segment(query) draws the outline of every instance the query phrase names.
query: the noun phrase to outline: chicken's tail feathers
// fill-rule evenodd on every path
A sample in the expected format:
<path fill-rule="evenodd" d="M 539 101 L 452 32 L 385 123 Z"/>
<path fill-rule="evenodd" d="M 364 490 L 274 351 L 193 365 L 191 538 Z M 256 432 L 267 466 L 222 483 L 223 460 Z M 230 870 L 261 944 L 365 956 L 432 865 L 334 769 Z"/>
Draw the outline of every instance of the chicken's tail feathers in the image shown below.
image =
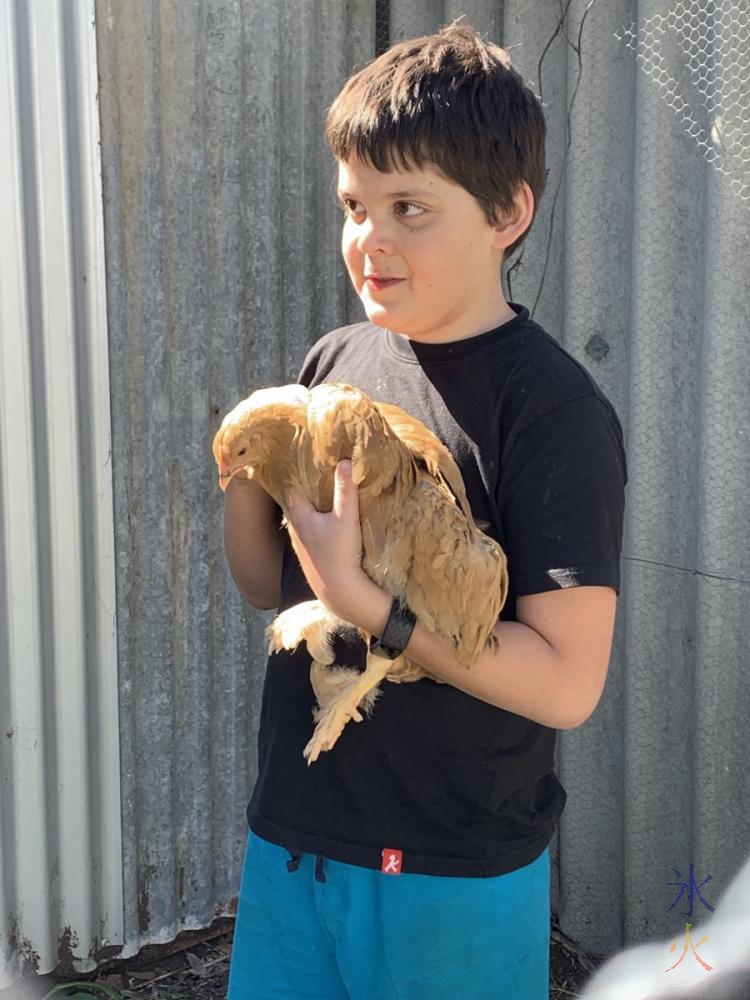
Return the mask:
<path fill-rule="evenodd" d="M 472 530 L 456 506 L 447 502 L 441 490 L 425 479 L 411 497 L 401 514 L 404 523 L 410 525 L 409 543 L 412 556 L 409 566 L 405 597 L 408 604 L 427 628 L 452 643 L 457 660 L 469 668 L 478 660 L 499 617 L 507 591 L 507 558 L 501 546 L 491 537 Z"/>

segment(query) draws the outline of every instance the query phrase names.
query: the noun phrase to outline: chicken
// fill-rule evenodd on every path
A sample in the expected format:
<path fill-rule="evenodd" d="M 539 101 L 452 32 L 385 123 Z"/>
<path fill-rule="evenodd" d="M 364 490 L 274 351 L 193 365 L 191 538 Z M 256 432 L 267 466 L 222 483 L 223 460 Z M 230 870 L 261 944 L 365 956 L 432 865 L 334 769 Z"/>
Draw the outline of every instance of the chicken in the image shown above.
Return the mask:
<path fill-rule="evenodd" d="M 212 442 L 222 491 L 241 469 L 258 481 L 284 511 L 291 492 L 300 489 L 319 512 L 332 510 L 335 468 L 340 459 L 352 459 L 352 481 L 358 485 L 364 571 L 384 590 L 408 604 L 422 625 L 452 645 L 456 659 L 469 669 L 487 646 L 496 647 L 495 625 L 508 593 L 507 561 L 501 546 L 477 527 L 468 502 L 461 474 L 450 452 L 427 427 L 394 404 L 373 401 L 357 388 L 343 383 L 325 383 L 310 389 L 296 384 L 258 390 L 227 414 Z M 333 746 L 348 721 L 371 713 L 383 679 L 402 684 L 432 676 L 404 654 L 393 661 L 368 653 L 364 673 L 334 664 L 332 640 L 336 632 L 354 628 L 366 644 L 370 634 L 337 618 L 318 600 L 298 604 L 277 615 L 266 631 L 270 653 L 295 649 L 304 639 L 311 659 L 310 679 L 318 703 L 313 712 L 315 730 L 303 753 L 309 765 Z"/>

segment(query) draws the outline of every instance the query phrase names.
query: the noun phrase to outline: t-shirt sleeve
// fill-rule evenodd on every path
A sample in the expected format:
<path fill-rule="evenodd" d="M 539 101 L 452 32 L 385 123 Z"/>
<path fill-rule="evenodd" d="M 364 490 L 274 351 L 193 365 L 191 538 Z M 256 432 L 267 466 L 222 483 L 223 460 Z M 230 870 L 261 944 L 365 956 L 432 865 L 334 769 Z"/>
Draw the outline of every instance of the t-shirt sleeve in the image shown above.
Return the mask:
<path fill-rule="evenodd" d="M 518 597 L 573 586 L 611 586 L 619 595 L 621 551 L 627 466 L 621 427 L 616 415 L 594 394 L 569 401 L 538 417 L 517 435 L 502 465 L 497 497 L 511 589 Z"/>
<path fill-rule="evenodd" d="M 297 383 L 305 386 L 309 388 L 317 370 L 320 351 L 319 345 L 317 342 L 311 346 L 306 355 L 297 378 Z"/>
<path fill-rule="evenodd" d="M 302 364 L 297 381 L 298 383 L 310 388 L 323 382 L 332 369 L 341 346 L 336 339 L 331 339 L 340 331 L 334 331 L 319 338 L 309 349 Z"/>

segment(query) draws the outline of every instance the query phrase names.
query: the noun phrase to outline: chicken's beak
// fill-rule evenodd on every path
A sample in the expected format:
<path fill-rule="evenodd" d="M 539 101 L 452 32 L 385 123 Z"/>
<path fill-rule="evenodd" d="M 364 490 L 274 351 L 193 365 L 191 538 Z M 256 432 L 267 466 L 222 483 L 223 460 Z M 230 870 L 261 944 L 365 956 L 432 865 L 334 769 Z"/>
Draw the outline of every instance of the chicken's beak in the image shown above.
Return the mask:
<path fill-rule="evenodd" d="M 217 462 L 219 470 L 219 484 L 222 491 L 225 492 L 231 479 L 230 468 L 223 453 L 220 450 L 217 456 Z"/>
<path fill-rule="evenodd" d="M 219 481 L 220 489 L 225 492 L 229 484 L 234 477 L 244 469 L 248 479 L 253 478 L 253 471 L 252 467 L 247 467 L 239 466 L 232 471 L 223 460 L 219 462 Z"/>

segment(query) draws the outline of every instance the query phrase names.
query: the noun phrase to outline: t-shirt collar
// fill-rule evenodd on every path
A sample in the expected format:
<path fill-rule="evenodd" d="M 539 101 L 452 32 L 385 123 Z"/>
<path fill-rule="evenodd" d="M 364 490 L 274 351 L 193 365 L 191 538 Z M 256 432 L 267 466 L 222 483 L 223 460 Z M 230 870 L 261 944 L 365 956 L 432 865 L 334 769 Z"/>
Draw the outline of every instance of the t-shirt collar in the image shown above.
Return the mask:
<path fill-rule="evenodd" d="M 393 333 L 389 328 L 385 330 L 386 341 L 391 351 L 406 360 L 422 362 L 438 361 L 452 359 L 480 348 L 489 346 L 519 331 L 529 318 L 529 311 L 526 306 L 511 301 L 507 303 L 517 315 L 499 326 L 485 332 L 457 341 L 437 343 L 427 343 L 411 340 L 405 335 Z"/>

